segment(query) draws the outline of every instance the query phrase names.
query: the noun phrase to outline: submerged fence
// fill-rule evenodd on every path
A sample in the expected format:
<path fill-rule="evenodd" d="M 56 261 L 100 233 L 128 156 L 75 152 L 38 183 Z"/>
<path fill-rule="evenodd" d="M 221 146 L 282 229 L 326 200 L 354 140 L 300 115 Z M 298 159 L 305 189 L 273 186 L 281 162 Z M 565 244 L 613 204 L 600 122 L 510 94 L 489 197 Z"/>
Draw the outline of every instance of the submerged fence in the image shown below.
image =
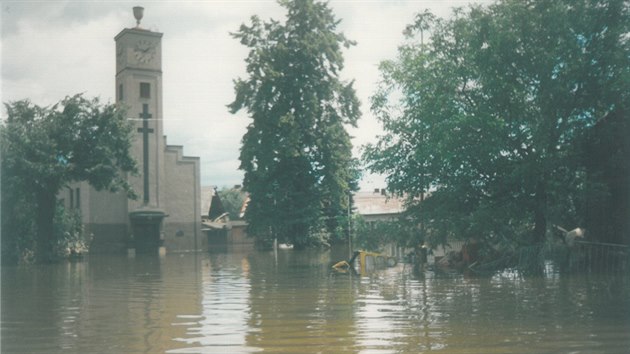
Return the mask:
<path fill-rule="evenodd" d="M 570 248 L 565 245 L 538 245 L 519 248 L 516 252 L 507 254 L 483 265 L 475 267 L 477 271 L 492 270 L 504 268 L 515 268 L 525 272 L 541 270 L 540 266 L 549 262 L 554 265 L 556 270 L 563 272 L 612 274 L 630 273 L 630 246 L 620 244 L 580 241 L 576 241 Z"/>
<path fill-rule="evenodd" d="M 612 274 L 626 272 L 630 271 L 630 247 L 627 245 L 582 241 L 578 241 L 570 251 L 569 256 L 569 269 L 580 272 L 600 272 Z"/>

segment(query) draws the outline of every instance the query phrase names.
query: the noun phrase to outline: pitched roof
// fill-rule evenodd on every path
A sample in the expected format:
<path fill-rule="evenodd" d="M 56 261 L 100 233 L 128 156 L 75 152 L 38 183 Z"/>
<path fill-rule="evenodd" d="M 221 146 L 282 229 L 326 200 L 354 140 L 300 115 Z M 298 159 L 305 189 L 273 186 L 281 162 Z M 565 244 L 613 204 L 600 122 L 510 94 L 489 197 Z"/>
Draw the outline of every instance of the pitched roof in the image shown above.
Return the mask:
<path fill-rule="evenodd" d="M 214 187 L 210 186 L 201 186 L 201 191 L 200 195 L 201 203 L 201 212 L 202 216 L 208 217 L 209 212 L 211 204 L 212 198 L 214 195 Z"/>

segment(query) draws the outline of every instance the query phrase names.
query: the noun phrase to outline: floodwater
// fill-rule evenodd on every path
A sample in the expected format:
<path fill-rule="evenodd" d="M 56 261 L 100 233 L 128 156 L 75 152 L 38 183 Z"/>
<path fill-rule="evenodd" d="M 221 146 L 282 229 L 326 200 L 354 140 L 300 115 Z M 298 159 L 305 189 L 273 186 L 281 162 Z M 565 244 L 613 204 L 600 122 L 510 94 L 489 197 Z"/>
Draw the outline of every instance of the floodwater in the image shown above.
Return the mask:
<path fill-rule="evenodd" d="M 402 265 L 361 276 L 331 273 L 331 264 L 345 257 L 329 252 L 280 251 L 276 253 L 170 254 L 165 257 L 128 257 L 94 256 L 81 262 L 44 266 L 2 267 L 1 352 L 6 353 L 411 353 L 630 353 L 630 282 L 627 275 L 618 278 L 592 275 L 568 276 L 550 272 L 543 277 L 523 277 L 510 273 L 482 277 L 425 272 L 423 276 L 414 276 Z"/>

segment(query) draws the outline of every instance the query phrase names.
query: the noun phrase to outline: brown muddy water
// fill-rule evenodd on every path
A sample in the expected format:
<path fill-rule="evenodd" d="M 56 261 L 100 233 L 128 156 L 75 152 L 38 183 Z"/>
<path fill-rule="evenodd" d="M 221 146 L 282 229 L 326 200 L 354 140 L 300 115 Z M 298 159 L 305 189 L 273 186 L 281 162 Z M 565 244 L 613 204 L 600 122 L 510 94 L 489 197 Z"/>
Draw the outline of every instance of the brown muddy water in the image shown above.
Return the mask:
<path fill-rule="evenodd" d="M 46 266 L 3 267 L 1 274 L 1 353 L 8 353 L 429 353 L 630 353 L 630 282 L 627 275 L 616 277 L 597 275 L 560 275 L 550 270 L 544 277 L 523 277 L 507 272 L 490 276 L 466 276 L 458 274 L 438 274 L 430 271 L 415 277 L 402 265 L 361 276 L 331 273 L 331 264 L 345 257 L 331 252 L 301 252 L 288 250 L 276 253 L 172 254 L 162 257 L 117 257 L 93 256 L 81 262 Z"/>

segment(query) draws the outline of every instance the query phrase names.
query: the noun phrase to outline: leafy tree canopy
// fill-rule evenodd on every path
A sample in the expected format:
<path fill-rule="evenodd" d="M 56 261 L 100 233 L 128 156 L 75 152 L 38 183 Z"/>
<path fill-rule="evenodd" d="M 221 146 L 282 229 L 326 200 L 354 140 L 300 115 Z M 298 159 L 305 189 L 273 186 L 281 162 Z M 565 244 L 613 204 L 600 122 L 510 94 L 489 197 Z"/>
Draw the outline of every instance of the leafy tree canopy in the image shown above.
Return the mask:
<path fill-rule="evenodd" d="M 229 214 L 230 219 L 233 220 L 241 219 L 240 213 L 244 203 L 247 196 L 240 188 L 231 188 L 223 187 L 218 193 L 219 197 L 220 197 L 224 207 Z"/>
<path fill-rule="evenodd" d="M 382 82 L 372 98 L 372 109 L 382 122 L 385 132 L 376 143 L 364 147 L 364 158 L 371 171 L 386 174 L 389 189 L 407 197 L 411 209 L 431 233 L 433 244 L 444 242 L 447 236 L 484 239 L 490 242 L 504 241 L 513 244 L 541 244 L 551 224 L 578 226 L 581 222 L 585 176 L 580 147 L 586 131 L 609 112 L 628 108 L 630 80 L 630 20 L 628 2 L 620 0 L 600 1 L 583 0 L 547 1 L 504 0 L 487 7 L 474 6 L 456 10 L 450 20 L 438 19 L 427 12 L 419 14 L 406 30 L 407 40 L 400 48 L 397 59 L 381 62 Z M 423 203 L 418 203 L 420 196 L 427 193 L 431 196 Z"/>
<path fill-rule="evenodd" d="M 36 214 L 36 229 L 37 257 L 39 261 L 45 261 L 54 242 L 52 222 L 56 205 L 56 195 L 63 186 L 73 182 L 86 181 L 99 190 L 124 191 L 133 197 L 133 192 L 125 177 L 125 172 L 136 172 L 136 164 L 130 154 L 132 131 L 124 111 L 115 105 L 101 105 L 98 99 L 89 100 L 81 95 L 66 98 L 52 107 L 40 107 L 27 100 L 6 103 L 7 119 L 1 124 L 3 234 L 12 237 L 26 237 L 12 232 L 4 221 L 13 218 L 22 219 L 31 215 L 12 215 L 12 211 L 27 210 Z M 11 209 L 13 203 L 29 206 L 22 209 Z"/>
<path fill-rule="evenodd" d="M 251 50 L 246 60 L 248 78 L 235 80 L 235 100 L 228 106 L 233 113 L 245 108 L 252 119 L 242 140 L 240 156 L 240 168 L 245 171 L 244 189 L 251 194 L 246 216 L 250 231 L 264 241 L 275 238 L 299 247 L 325 242 L 327 237 L 321 237 L 322 233 L 329 234 L 338 229 L 337 216 L 347 208 L 349 190 L 356 187 L 356 164 L 352 159 L 350 138 L 344 125 L 355 125 L 360 114 L 358 101 L 352 84 L 339 80 L 339 73 L 343 67 L 342 47 L 348 47 L 353 44 L 337 31 L 338 21 L 326 4 L 310 0 L 280 1 L 287 12 L 286 22 L 271 20 L 265 23 L 255 16 L 251 18 L 251 25 L 243 24 L 233 36 Z"/>

